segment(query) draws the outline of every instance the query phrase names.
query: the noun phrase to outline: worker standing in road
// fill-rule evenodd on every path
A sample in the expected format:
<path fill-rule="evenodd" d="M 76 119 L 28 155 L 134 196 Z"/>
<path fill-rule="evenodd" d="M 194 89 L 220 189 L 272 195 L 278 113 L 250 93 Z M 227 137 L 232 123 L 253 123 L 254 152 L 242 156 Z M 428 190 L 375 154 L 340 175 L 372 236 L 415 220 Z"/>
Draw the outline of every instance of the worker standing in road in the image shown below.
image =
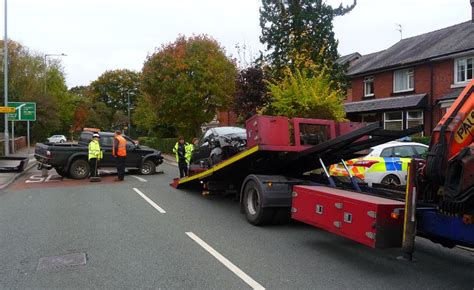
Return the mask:
<path fill-rule="evenodd" d="M 180 177 L 181 178 L 185 177 L 187 174 L 188 169 L 188 165 L 190 161 L 191 156 L 191 152 L 189 152 L 190 148 L 188 143 L 185 143 L 184 138 L 180 136 L 177 143 L 175 145 L 173 149 L 174 154 L 175 153 L 178 164 Z"/>
<path fill-rule="evenodd" d="M 122 181 L 124 180 L 125 170 L 125 162 L 127 153 L 126 150 L 126 145 L 127 143 L 125 138 L 121 135 L 121 131 L 117 130 L 115 133 L 112 151 L 113 156 L 116 158 L 116 164 L 118 176 L 116 180 L 114 181 Z"/>
<path fill-rule="evenodd" d="M 188 144 L 186 144 L 186 154 L 185 154 L 187 166 L 186 175 L 189 175 L 190 164 L 192 159 L 192 154 L 195 148 L 196 148 L 195 144 L 197 144 L 197 138 L 193 138 L 193 139 L 192 143 Z"/>
<path fill-rule="evenodd" d="M 100 147 L 99 141 L 100 137 L 98 133 L 94 133 L 91 142 L 89 143 L 88 150 L 88 158 L 91 170 L 91 174 L 90 176 L 91 178 L 98 177 L 98 162 L 102 159 L 103 155 L 103 154 Z"/>

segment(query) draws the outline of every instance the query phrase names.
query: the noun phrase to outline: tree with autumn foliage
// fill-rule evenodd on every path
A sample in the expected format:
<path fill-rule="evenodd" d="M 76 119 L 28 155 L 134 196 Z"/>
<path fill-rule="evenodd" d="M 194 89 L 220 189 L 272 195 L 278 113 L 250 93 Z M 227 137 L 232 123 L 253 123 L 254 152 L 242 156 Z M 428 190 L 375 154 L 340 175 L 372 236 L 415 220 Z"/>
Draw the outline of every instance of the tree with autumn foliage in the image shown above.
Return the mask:
<path fill-rule="evenodd" d="M 138 122 L 150 130 L 153 123 L 175 128 L 179 134 L 187 136 L 195 136 L 200 130 L 201 125 L 210 121 L 215 117 L 218 110 L 229 108 L 235 89 L 235 81 L 237 74 L 237 70 L 233 61 L 226 56 L 224 50 L 217 41 L 206 35 L 199 35 L 190 37 L 180 36 L 173 42 L 162 46 L 147 58 L 142 71 L 141 86 L 144 96 L 137 111 L 147 112 L 149 114 L 134 114 Z"/>
<path fill-rule="evenodd" d="M 44 55 L 31 50 L 22 44 L 12 40 L 8 40 L 8 47 L 9 68 L 8 75 L 9 101 L 22 102 L 36 102 L 36 121 L 31 123 L 31 136 L 33 140 L 43 140 L 53 134 L 67 134 L 72 118 L 72 114 L 75 98 L 68 93 L 63 69 L 61 61 L 56 59 L 49 59 L 47 63 L 44 60 Z M 15 122 L 15 135 L 26 135 L 26 122 Z M 4 79 L 0 77 L 0 95 L 4 95 Z M 0 125 L 0 130 L 3 131 L 3 121 Z M 3 46 L 3 41 L 0 41 L 0 46 Z M 45 96 L 45 84 L 47 90 Z"/>

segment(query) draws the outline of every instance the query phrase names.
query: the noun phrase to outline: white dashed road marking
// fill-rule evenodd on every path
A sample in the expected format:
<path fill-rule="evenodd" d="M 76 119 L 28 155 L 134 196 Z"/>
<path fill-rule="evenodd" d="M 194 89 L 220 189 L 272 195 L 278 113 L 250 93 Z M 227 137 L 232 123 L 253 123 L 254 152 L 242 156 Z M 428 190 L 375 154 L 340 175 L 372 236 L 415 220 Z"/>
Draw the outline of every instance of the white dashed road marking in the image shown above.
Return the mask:
<path fill-rule="evenodd" d="M 147 180 L 138 176 L 132 175 L 131 176 L 142 182 L 147 182 Z"/>
<path fill-rule="evenodd" d="M 133 188 L 133 190 L 149 203 L 152 206 L 161 213 L 163 214 L 167 212 L 159 206 L 149 198 L 146 195 L 136 188 Z"/>
<path fill-rule="evenodd" d="M 192 232 L 186 232 L 187 235 L 198 244 L 213 256 L 226 267 L 251 287 L 254 289 L 265 289 L 264 287 L 250 277 L 226 258 L 219 253 Z"/>

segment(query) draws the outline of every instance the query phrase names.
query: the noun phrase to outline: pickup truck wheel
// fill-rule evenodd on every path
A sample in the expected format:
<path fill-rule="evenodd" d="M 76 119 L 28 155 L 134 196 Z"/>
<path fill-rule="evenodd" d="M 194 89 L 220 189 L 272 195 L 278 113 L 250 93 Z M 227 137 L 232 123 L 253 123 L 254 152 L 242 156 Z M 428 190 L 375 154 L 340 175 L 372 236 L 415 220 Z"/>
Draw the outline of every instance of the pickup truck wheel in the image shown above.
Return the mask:
<path fill-rule="evenodd" d="M 255 181 L 250 181 L 245 185 L 244 192 L 243 201 L 243 205 L 247 220 L 254 225 L 263 225 L 271 223 L 275 212 L 275 208 L 262 208 L 262 198 L 261 191 Z"/>
<path fill-rule="evenodd" d="M 155 173 L 156 171 L 156 164 L 151 160 L 145 160 L 141 166 L 139 170 L 140 174 L 143 175 L 150 175 Z"/>
<path fill-rule="evenodd" d="M 90 173 L 90 168 L 89 164 L 86 160 L 80 159 L 74 161 L 71 165 L 69 172 L 70 176 L 74 179 L 83 179 L 88 177 Z"/>

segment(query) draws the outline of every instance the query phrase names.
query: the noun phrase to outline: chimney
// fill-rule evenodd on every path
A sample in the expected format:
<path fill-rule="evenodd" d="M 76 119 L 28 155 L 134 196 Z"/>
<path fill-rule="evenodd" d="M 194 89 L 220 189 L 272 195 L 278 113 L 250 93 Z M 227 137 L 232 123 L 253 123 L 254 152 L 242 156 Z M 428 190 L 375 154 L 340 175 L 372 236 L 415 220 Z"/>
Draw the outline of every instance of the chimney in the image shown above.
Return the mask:
<path fill-rule="evenodd" d="M 470 0 L 472 14 L 472 18 L 471 19 L 472 23 L 474 23 L 474 0 Z"/>

